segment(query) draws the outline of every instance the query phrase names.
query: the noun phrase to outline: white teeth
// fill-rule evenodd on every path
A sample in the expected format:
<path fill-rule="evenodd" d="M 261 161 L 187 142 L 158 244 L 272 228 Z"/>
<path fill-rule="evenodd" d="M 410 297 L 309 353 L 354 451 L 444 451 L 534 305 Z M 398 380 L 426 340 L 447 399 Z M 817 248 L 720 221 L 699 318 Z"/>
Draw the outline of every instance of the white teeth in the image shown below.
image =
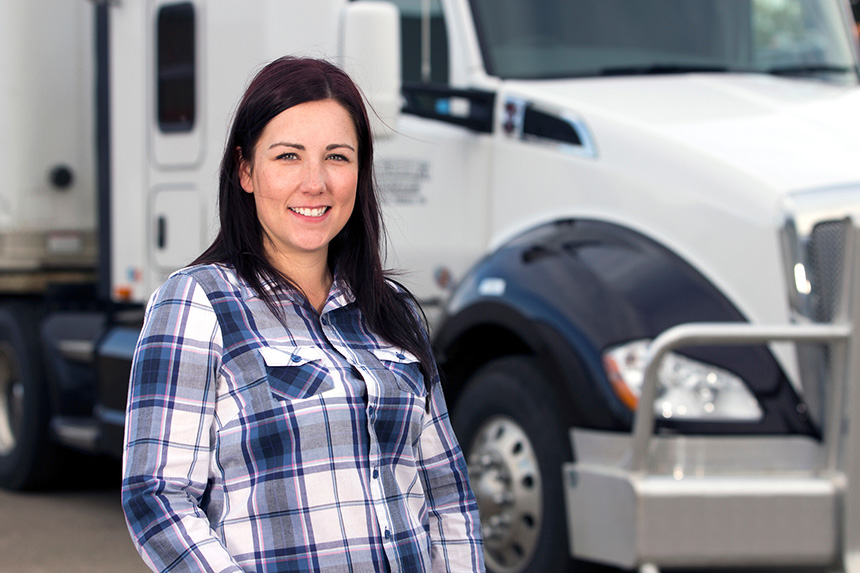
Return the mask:
<path fill-rule="evenodd" d="M 318 217 L 323 215 L 326 211 L 328 207 L 314 208 L 298 208 L 290 207 L 290 210 L 304 216 L 313 217 Z"/>

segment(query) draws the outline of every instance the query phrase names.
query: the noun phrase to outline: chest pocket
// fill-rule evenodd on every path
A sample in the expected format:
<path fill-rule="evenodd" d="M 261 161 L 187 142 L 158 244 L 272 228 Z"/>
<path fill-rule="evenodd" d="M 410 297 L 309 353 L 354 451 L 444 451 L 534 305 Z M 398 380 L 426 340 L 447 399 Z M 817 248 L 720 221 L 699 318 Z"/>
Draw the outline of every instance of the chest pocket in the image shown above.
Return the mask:
<path fill-rule="evenodd" d="M 330 389 L 334 387 L 324 362 L 324 354 L 321 349 L 311 346 L 279 346 L 277 347 L 261 347 L 259 351 L 265 363 L 268 380 L 273 396 L 280 400 L 291 400 L 308 398 Z"/>
<path fill-rule="evenodd" d="M 405 350 L 394 347 L 383 348 L 370 350 L 374 355 L 394 376 L 399 387 L 403 390 L 419 396 L 427 395 L 424 380 L 420 365 L 420 360 L 413 354 Z"/>

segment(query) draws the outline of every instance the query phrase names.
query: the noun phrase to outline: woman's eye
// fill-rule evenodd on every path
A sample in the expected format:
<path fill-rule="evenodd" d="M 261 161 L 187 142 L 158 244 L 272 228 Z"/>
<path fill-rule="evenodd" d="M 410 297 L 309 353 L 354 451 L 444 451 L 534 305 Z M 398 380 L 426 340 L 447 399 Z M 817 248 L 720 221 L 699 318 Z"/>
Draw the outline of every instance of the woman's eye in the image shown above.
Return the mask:
<path fill-rule="evenodd" d="M 281 160 L 288 159 L 292 160 L 297 158 L 297 155 L 293 152 L 286 152 L 277 156 L 276 159 Z"/>
<path fill-rule="evenodd" d="M 328 157 L 331 159 L 333 159 L 337 161 L 348 161 L 348 159 L 345 155 L 339 154 L 333 154 Z"/>

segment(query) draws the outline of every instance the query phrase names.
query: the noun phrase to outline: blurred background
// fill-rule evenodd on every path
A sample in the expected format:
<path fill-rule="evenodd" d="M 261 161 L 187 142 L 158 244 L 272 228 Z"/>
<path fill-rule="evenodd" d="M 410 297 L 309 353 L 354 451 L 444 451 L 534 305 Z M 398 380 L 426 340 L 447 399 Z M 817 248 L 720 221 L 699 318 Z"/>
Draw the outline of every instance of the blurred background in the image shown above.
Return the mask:
<path fill-rule="evenodd" d="M 217 230 L 217 171 L 226 129 L 244 87 L 260 65 L 283 54 L 305 54 L 334 60 L 357 79 L 373 111 L 377 188 L 384 202 L 389 238 L 387 265 L 398 269 L 428 315 L 452 417 L 480 505 L 488 568 L 495 573 L 658 570 L 860 571 L 860 439 L 847 421 L 860 402 L 850 391 L 851 360 L 840 325 L 852 324 L 854 222 L 860 210 L 860 70 L 858 63 L 859 0 L 312 0 L 3 0 L 0 14 L 0 277 L 0 571 L 53 572 L 146 571 L 128 535 L 119 503 L 124 412 L 129 370 L 147 299 L 155 288 L 207 246 Z M 691 322 L 780 329 L 675 331 L 689 346 L 665 348 L 660 334 Z M 648 370 L 659 349 L 661 367 Z"/>

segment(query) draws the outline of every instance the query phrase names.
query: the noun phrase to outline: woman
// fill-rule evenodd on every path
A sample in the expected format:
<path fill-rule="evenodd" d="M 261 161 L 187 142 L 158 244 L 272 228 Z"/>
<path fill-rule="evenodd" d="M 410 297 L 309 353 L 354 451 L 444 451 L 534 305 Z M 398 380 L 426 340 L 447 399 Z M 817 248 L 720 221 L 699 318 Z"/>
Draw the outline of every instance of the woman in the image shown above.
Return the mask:
<path fill-rule="evenodd" d="M 470 489 L 464 459 L 452 431 L 428 341 L 414 301 L 404 289 L 385 279 L 380 260 L 381 216 L 373 185 L 372 144 L 367 114 L 356 86 L 341 70 L 324 61 L 286 57 L 270 63 L 254 78 L 239 105 L 222 160 L 219 199 L 221 229 L 212 245 L 192 265 L 173 274 L 151 298 L 133 364 L 127 413 L 123 506 L 133 539 L 150 568 L 157 571 L 483 571 L 482 543 L 476 502 Z"/>

